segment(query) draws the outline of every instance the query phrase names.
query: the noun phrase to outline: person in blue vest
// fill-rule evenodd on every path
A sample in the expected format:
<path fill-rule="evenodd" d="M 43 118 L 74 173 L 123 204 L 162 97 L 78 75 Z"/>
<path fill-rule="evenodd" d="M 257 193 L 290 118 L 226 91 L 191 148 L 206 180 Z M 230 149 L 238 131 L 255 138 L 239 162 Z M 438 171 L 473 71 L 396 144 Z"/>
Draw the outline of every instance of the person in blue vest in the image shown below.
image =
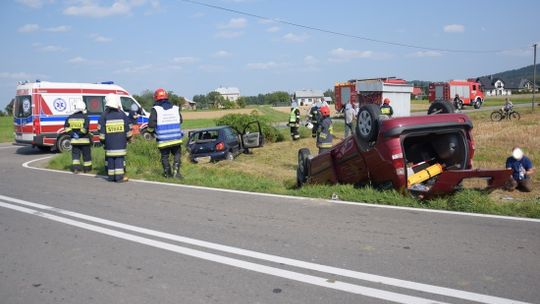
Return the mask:
<path fill-rule="evenodd" d="M 155 102 L 150 115 L 147 130 L 149 132 L 154 133 L 161 156 L 161 161 L 163 169 L 163 176 L 168 178 L 172 177 L 182 179 L 183 177 L 180 172 L 181 162 L 181 149 L 183 134 L 181 127 L 183 120 L 178 106 L 172 104 L 168 99 L 168 93 L 162 88 L 158 88 L 154 93 L 154 100 Z M 173 162 L 172 171 L 169 157 L 172 153 L 173 157 Z"/>
<path fill-rule="evenodd" d="M 105 97 L 106 105 L 106 110 L 100 118 L 98 124 L 98 129 L 100 140 L 104 145 L 108 180 L 112 182 L 117 182 L 119 183 L 129 181 L 125 174 L 125 165 L 124 160 L 127 153 L 127 144 L 132 135 L 129 119 L 121 109 L 121 105 L 120 96 L 113 94 L 109 94 Z"/>
<path fill-rule="evenodd" d="M 80 159 L 82 153 L 83 163 L 83 172 L 86 173 L 92 169 L 91 150 L 91 140 L 89 136 L 89 119 L 86 113 L 86 104 L 81 100 L 76 100 L 74 107 L 74 113 L 67 118 L 64 125 L 64 132 L 71 137 L 72 153 L 72 171 L 78 174 L 81 170 L 81 163 Z"/>
<path fill-rule="evenodd" d="M 506 191 L 512 191 L 517 188 L 519 190 L 525 192 L 532 192 L 532 176 L 535 170 L 535 169 L 530 159 L 526 156 L 524 154 L 521 148 L 515 146 L 512 150 L 512 156 L 508 157 L 506 161 L 506 168 L 512 170 L 512 174 L 510 179 L 505 186 Z"/>

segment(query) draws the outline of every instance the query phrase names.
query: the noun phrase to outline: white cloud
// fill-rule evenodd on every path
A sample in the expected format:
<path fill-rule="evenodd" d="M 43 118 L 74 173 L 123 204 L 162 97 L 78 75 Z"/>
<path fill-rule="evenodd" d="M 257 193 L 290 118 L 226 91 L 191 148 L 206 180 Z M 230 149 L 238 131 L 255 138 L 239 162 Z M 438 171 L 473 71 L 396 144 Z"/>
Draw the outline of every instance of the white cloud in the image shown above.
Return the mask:
<path fill-rule="evenodd" d="M 320 61 L 315 57 L 311 55 L 308 55 L 304 57 L 304 63 L 309 66 L 317 65 Z"/>
<path fill-rule="evenodd" d="M 298 35 L 291 33 L 286 33 L 282 38 L 283 40 L 287 42 L 300 43 L 304 42 L 310 37 L 306 34 Z"/>
<path fill-rule="evenodd" d="M 414 53 L 408 55 L 408 57 L 415 57 L 419 58 L 426 57 L 438 57 L 442 56 L 442 53 L 437 51 L 429 50 L 425 51 L 418 51 Z"/>
<path fill-rule="evenodd" d="M 43 52 L 62 52 L 66 50 L 66 48 L 60 46 L 52 45 L 44 45 L 40 43 L 35 43 L 31 45 L 37 50 Z"/>
<path fill-rule="evenodd" d="M 108 17 L 116 15 L 126 15 L 131 13 L 133 8 L 139 6 L 150 4 L 151 8 L 155 9 L 159 9 L 159 1 L 133 0 L 117 0 L 113 2 L 110 6 L 103 6 L 98 3 L 91 1 L 87 1 L 83 0 L 78 2 L 77 5 L 73 5 L 68 7 L 63 10 L 63 14 L 67 15 L 76 16 L 81 16 L 97 18 Z"/>
<path fill-rule="evenodd" d="M 329 61 L 334 62 L 345 62 L 349 61 L 353 59 L 362 58 L 368 58 L 373 57 L 374 53 L 371 51 L 348 50 L 342 48 L 338 48 L 330 51 L 330 56 Z"/>
<path fill-rule="evenodd" d="M 445 25 L 443 28 L 444 32 L 450 33 L 454 33 L 463 32 L 465 31 L 465 26 L 461 24 L 448 24 L 450 25 Z"/>
<path fill-rule="evenodd" d="M 60 26 L 53 27 L 47 28 L 45 28 L 44 31 L 51 32 L 67 32 L 71 30 L 71 28 L 70 26 L 62 25 Z"/>
<path fill-rule="evenodd" d="M 244 18 L 231 18 L 227 24 L 224 24 L 218 25 L 218 29 L 226 30 L 231 29 L 241 29 L 246 27 L 247 25 L 247 20 Z"/>
<path fill-rule="evenodd" d="M 80 63 L 87 63 L 88 61 L 88 60 L 82 57 L 78 56 L 73 58 L 72 58 L 67 61 L 69 63 L 79 64 Z"/>
<path fill-rule="evenodd" d="M 220 50 L 216 52 L 211 56 L 217 58 L 221 58 L 230 57 L 232 54 L 229 52 L 224 50 Z"/>
<path fill-rule="evenodd" d="M 249 63 L 247 64 L 247 68 L 253 70 L 265 70 L 272 69 L 278 67 L 278 65 L 277 63 L 273 61 L 268 61 L 270 62 L 265 62 Z"/>
<path fill-rule="evenodd" d="M 18 32 L 25 33 L 34 32 L 39 30 L 40 28 L 41 27 L 37 24 L 26 24 L 24 25 L 18 29 Z"/>
<path fill-rule="evenodd" d="M 14 79 L 19 80 L 23 80 L 33 78 L 33 75 L 25 72 L 0 72 L 0 78 Z"/>
<path fill-rule="evenodd" d="M 43 7 L 43 5 L 55 2 L 52 0 L 47 1 L 43 0 L 16 0 L 16 2 L 17 2 L 31 8 L 37 9 Z"/>
<path fill-rule="evenodd" d="M 220 38 L 230 39 L 239 37 L 243 35 L 243 32 L 241 31 L 220 31 L 215 34 L 215 37 Z"/>
<path fill-rule="evenodd" d="M 271 33 L 280 31 L 280 27 L 276 26 L 273 26 L 271 27 L 266 30 L 267 32 L 271 32 Z"/>
<path fill-rule="evenodd" d="M 191 64 L 195 63 L 199 61 L 199 59 L 195 57 L 185 56 L 187 57 L 175 57 L 173 58 L 173 62 L 177 64 Z"/>
<path fill-rule="evenodd" d="M 153 68 L 155 67 L 151 64 L 148 64 L 146 65 L 131 67 L 126 68 L 114 71 L 114 73 L 130 74 L 144 72 Z"/>
<path fill-rule="evenodd" d="M 91 34 L 90 36 L 95 42 L 102 43 L 108 42 L 112 41 L 112 38 L 107 37 L 94 33 L 95 34 Z"/>

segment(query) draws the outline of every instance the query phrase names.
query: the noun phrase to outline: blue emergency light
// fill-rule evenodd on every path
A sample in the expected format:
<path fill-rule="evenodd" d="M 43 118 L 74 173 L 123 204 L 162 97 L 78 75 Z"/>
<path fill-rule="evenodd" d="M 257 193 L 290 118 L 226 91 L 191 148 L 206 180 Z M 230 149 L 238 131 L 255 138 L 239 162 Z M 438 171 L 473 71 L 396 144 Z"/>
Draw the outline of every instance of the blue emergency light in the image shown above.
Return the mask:
<path fill-rule="evenodd" d="M 103 81 L 105 82 L 101 82 L 101 84 L 106 84 L 111 85 L 115 83 L 112 81 Z"/>

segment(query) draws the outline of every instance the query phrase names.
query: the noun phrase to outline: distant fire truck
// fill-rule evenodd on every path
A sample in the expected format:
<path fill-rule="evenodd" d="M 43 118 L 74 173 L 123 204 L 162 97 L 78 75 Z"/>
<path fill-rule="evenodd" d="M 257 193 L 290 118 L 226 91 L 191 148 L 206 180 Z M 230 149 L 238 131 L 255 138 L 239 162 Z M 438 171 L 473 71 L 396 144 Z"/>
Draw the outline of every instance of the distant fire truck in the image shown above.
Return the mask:
<path fill-rule="evenodd" d="M 465 105 L 473 106 L 475 109 L 479 109 L 482 105 L 484 101 L 484 93 L 482 89 L 481 84 L 473 79 L 467 80 L 453 80 L 446 82 L 435 82 L 429 84 L 429 89 L 428 98 L 431 103 L 435 101 L 447 101 L 452 102 L 457 109 L 461 109 Z"/>

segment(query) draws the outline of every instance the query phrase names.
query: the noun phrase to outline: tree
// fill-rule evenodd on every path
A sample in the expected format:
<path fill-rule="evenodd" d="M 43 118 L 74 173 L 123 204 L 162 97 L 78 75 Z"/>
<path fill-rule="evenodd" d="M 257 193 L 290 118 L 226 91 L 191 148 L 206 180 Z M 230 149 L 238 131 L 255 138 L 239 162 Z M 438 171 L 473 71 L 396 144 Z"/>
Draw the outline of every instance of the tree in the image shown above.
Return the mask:
<path fill-rule="evenodd" d="M 328 89 L 322 94 L 326 97 L 331 97 L 333 102 L 334 100 L 335 102 L 335 94 L 334 90 L 330 89 Z"/>
<path fill-rule="evenodd" d="M 13 115 L 13 108 L 15 100 L 13 97 L 9 104 L 5 107 L 5 111 L 8 115 L 9 116 Z"/>
<path fill-rule="evenodd" d="M 181 108 L 185 105 L 186 101 L 183 97 L 176 95 L 173 91 L 169 91 L 168 93 L 169 97 L 169 101 L 174 105 L 176 105 L 180 107 Z"/>
<path fill-rule="evenodd" d="M 206 96 L 206 95 L 201 94 L 199 95 L 194 95 L 193 97 L 193 101 L 197 104 L 197 108 L 199 109 L 203 109 L 208 108 L 208 100 Z"/>
<path fill-rule="evenodd" d="M 141 95 L 133 95 L 133 97 L 148 113 L 152 107 L 154 102 L 153 98 L 153 94 L 150 90 L 146 90 L 142 92 L 141 91 Z"/>
<path fill-rule="evenodd" d="M 208 93 L 206 97 L 207 97 L 208 103 L 211 107 L 218 109 L 223 107 L 225 100 L 223 96 L 219 93 L 215 91 L 211 91 L 213 92 Z"/>
<path fill-rule="evenodd" d="M 245 108 L 247 104 L 248 99 L 247 98 L 242 96 L 237 99 L 236 103 L 239 108 Z"/>

